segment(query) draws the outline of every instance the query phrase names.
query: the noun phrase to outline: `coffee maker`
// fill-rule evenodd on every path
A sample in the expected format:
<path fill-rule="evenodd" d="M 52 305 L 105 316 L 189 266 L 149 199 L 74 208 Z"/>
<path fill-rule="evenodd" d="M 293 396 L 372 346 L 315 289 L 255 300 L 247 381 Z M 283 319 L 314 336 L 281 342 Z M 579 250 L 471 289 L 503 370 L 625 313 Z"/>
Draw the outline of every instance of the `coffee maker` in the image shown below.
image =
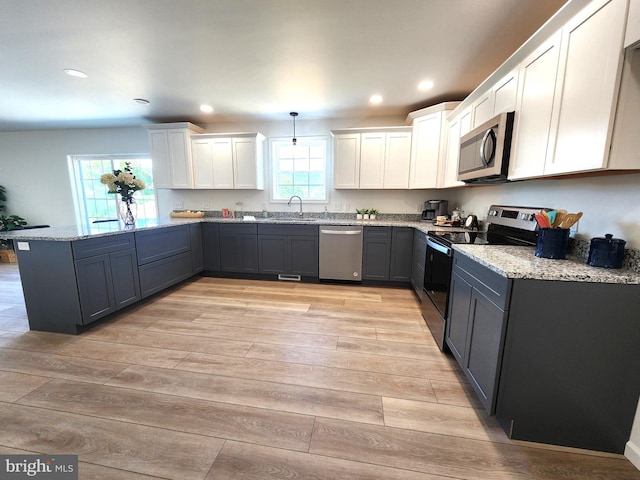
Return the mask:
<path fill-rule="evenodd" d="M 422 220 L 434 221 L 439 216 L 444 216 L 448 215 L 448 201 L 444 200 L 429 200 L 424 203 L 424 208 L 422 214 Z"/>

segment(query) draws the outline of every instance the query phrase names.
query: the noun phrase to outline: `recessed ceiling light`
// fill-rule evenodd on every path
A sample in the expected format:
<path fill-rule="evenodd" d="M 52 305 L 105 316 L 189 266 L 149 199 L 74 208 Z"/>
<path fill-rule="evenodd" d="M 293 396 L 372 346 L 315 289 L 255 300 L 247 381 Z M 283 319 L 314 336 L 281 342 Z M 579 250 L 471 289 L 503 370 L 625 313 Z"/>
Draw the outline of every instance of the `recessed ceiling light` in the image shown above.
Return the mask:
<path fill-rule="evenodd" d="M 380 95 L 374 95 L 369 98 L 369 102 L 373 104 L 378 104 L 382 102 L 383 101 L 383 97 Z"/>
<path fill-rule="evenodd" d="M 150 101 L 146 99 L 140 98 L 134 98 L 133 101 L 139 104 L 145 105 L 149 105 L 150 103 Z"/>
<path fill-rule="evenodd" d="M 209 105 L 204 104 L 200 106 L 200 110 L 205 113 L 212 113 L 214 109 L 213 108 L 213 107 Z"/>
<path fill-rule="evenodd" d="M 87 78 L 88 76 L 87 74 L 81 71 L 73 69 L 68 68 L 63 70 L 68 75 L 80 78 Z"/>
<path fill-rule="evenodd" d="M 427 80 L 420 82 L 418 85 L 418 89 L 422 91 L 424 91 L 432 89 L 434 87 L 434 83 L 433 82 L 429 80 Z"/>

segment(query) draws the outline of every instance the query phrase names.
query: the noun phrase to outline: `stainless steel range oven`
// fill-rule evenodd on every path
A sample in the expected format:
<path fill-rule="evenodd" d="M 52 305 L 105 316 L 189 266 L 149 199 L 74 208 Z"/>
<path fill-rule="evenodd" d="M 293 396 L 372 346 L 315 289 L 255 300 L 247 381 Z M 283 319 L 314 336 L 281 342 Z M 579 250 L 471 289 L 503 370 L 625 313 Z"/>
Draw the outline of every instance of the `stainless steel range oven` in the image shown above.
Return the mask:
<path fill-rule="evenodd" d="M 442 230 L 428 232 L 427 239 L 425 268 L 423 289 L 425 296 L 422 303 L 422 315 L 439 347 L 443 351 L 447 350 L 445 341 L 446 323 L 448 316 L 450 283 L 454 252 L 453 244 L 500 245 L 522 245 L 535 246 L 537 237 L 537 225 L 534 215 L 541 208 L 499 206 L 494 204 L 489 210 L 487 217 L 487 232 L 452 230 L 448 231 Z"/>

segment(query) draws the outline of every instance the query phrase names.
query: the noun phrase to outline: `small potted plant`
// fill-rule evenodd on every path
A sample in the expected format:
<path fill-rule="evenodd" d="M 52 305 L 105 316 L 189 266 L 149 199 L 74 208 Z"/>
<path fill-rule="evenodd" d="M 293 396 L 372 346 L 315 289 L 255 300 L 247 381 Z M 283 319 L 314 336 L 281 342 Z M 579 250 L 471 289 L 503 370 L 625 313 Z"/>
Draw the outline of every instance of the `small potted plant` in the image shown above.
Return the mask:
<path fill-rule="evenodd" d="M 357 220 L 361 220 L 363 219 L 363 215 L 365 211 L 365 209 L 356 209 L 356 214 L 357 212 L 356 218 Z"/>
<path fill-rule="evenodd" d="M 369 212 L 369 219 L 371 220 L 375 220 L 377 217 L 378 213 L 379 213 L 377 209 L 370 209 Z"/>
<path fill-rule="evenodd" d="M 363 220 L 368 220 L 369 218 L 369 210 L 367 209 L 363 209 L 363 213 L 362 211 L 363 216 Z"/>

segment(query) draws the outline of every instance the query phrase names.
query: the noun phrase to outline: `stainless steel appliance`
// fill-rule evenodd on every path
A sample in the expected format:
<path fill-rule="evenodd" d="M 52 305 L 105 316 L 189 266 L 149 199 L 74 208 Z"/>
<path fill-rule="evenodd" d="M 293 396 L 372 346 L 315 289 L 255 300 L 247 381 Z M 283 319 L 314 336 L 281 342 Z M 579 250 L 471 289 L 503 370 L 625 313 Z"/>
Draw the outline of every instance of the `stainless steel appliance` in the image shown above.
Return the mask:
<path fill-rule="evenodd" d="M 361 281 L 362 261 L 363 231 L 362 226 L 322 226 L 320 230 L 319 245 L 319 279 Z"/>
<path fill-rule="evenodd" d="M 494 205 L 489 208 L 487 219 L 487 232 L 482 232 L 465 230 L 447 231 L 440 230 L 427 233 L 427 240 L 422 309 L 422 315 L 439 347 L 444 352 L 447 348 L 445 342 L 446 320 L 448 316 L 450 283 L 454 252 L 452 245 L 456 244 L 501 245 L 522 245 L 535 246 L 537 238 L 537 223 L 535 219 L 535 214 L 541 208 L 502 206 Z"/>
<path fill-rule="evenodd" d="M 507 112 L 499 115 L 484 123 L 463 136 L 461 140 L 458 167 L 458 180 L 468 183 L 498 183 L 507 181 L 508 165 L 510 156 L 514 117 L 514 112 Z"/>
<path fill-rule="evenodd" d="M 448 215 L 448 200 L 429 200 L 424 203 L 424 208 L 422 214 L 422 220 L 436 220 L 437 216 L 444 216 Z"/>

